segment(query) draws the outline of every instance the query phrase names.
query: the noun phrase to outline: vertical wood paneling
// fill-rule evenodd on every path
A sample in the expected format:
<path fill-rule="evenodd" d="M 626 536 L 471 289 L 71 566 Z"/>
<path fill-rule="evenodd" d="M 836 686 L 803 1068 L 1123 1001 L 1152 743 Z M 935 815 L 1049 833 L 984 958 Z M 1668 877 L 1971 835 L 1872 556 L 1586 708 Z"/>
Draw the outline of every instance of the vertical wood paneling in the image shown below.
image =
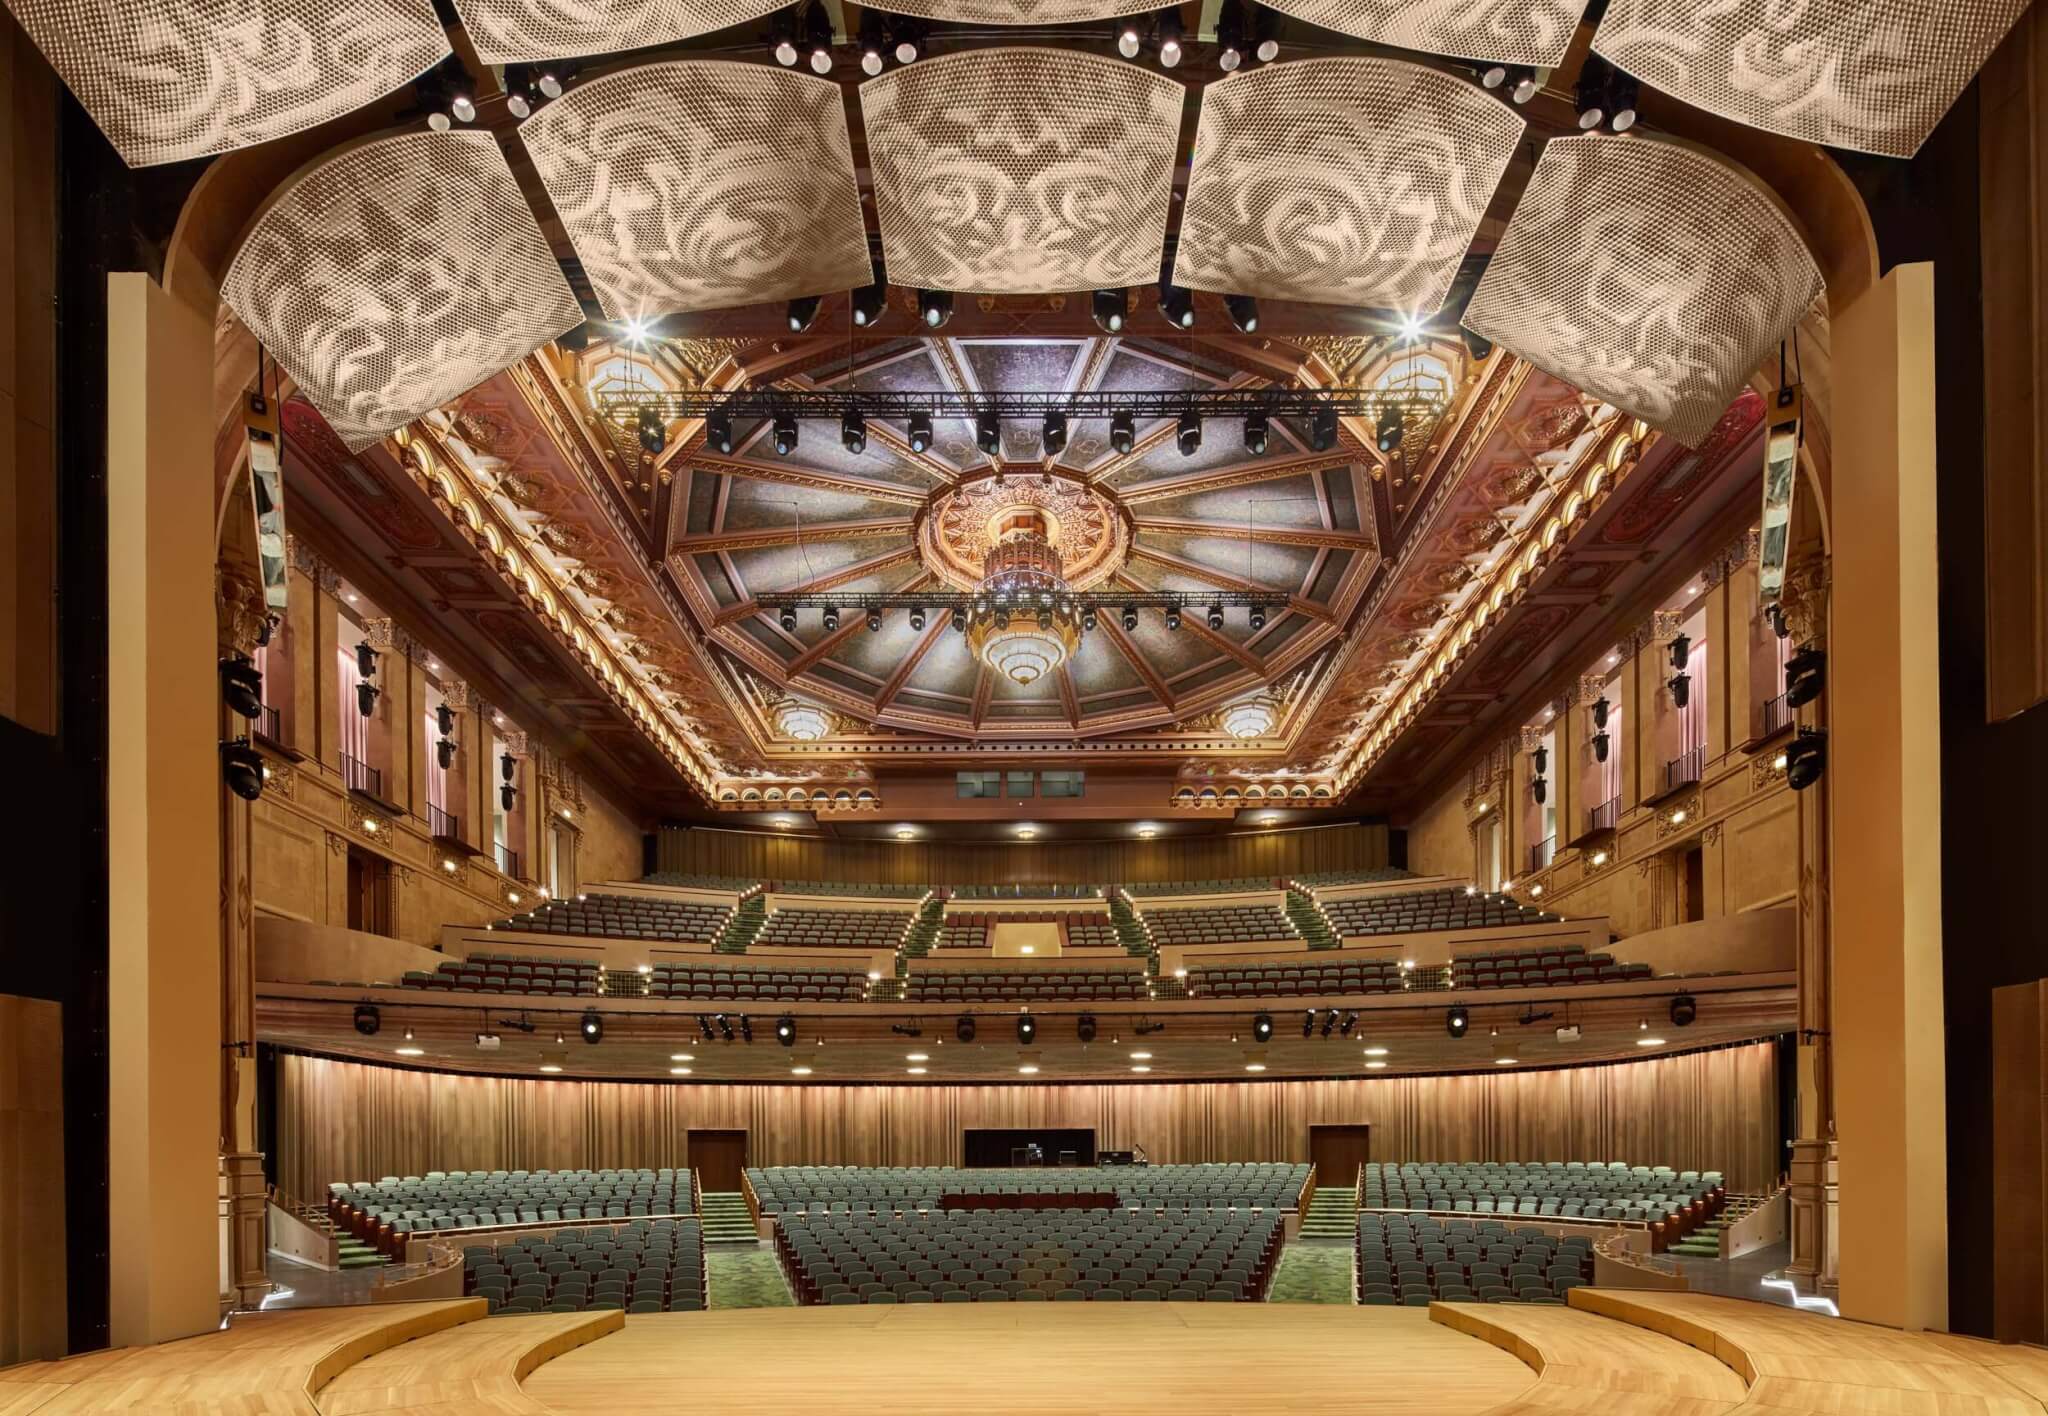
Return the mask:
<path fill-rule="evenodd" d="M 688 1085 L 485 1078 L 374 1066 L 287 1054 L 280 1066 L 280 1176 L 291 1193 L 317 1198 L 329 1182 L 453 1169 L 687 1165 L 688 1129 L 745 1129 L 755 1164 L 958 1164 L 966 1128 L 1093 1127 L 1103 1148 L 1142 1147 L 1159 1162 L 1307 1159 L 1310 1126 L 1370 1123 L 1375 1157 L 1382 1160 L 1614 1160 L 1726 1171 L 1734 1188 L 1762 1189 L 1780 1170 L 1774 1045 L 1763 1043 L 1607 1066 L 1490 1074 L 1242 1083 L 905 1086 Z"/>

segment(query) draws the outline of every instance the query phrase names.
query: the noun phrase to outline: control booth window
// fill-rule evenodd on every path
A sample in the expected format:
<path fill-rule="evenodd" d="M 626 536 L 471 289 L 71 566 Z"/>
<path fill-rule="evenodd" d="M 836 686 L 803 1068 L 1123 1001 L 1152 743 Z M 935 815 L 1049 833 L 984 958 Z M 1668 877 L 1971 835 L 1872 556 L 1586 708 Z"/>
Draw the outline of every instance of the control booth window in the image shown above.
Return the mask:
<path fill-rule="evenodd" d="M 1033 774 L 1028 771 L 1011 771 L 1007 773 L 1006 796 L 1013 798 L 1025 798 L 1033 795 Z"/>
<path fill-rule="evenodd" d="M 1038 774 L 1040 796 L 1048 798 L 1062 797 L 1075 798 L 1083 796 L 1085 787 L 1085 771 L 1076 769 L 1066 770 L 1045 770 Z"/>
<path fill-rule="evenodd" d="M 961 798 L 992 798 L 1001 796 L 1001 773 L 992 771 L 963 771 L 956 774 L 957 796 Z"/>

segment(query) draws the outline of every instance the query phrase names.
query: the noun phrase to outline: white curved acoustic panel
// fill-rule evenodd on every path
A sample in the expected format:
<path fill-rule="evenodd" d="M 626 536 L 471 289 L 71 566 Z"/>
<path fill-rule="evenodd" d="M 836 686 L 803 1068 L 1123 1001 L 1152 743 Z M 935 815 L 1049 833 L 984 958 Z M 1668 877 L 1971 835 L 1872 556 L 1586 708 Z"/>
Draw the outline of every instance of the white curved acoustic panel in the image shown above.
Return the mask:
<path fill-rule="evenodd" d="M 1175 282 L 1191 288 L 1322 303 L 1382 307 L 1429 315 L 1441 305 L 1526 125 L 1514 111 L 1462 78 L 1412 63 L 1376 57 L 1302 60 L 1234 74 L 1206 87 L 1174 267 Z"/>
<path fill-rule="evenodd" d="M 1546 371 L 1651 423 L 1691 447 L 1699 444 L 1742 387 L 1824 289 L 1821 275 L 1801 236 L 1774 200 L 1746 172 L 1686 144 L 1645 136 L 1589 136 L 1550 140 L 1465 313 L 1464 325 Z"/>
<path fill-rule="evenodd" d="M 977 25 L 1034 26 L 1071 23 L 1152 12 L 1158 8 L 1158 0 L 889 0 L 869 8 L 927 19 Z"/>
<path fill-rule="evenodd" d="M 624 51 L 664 44 L 752 21 L 783 7 L 787 0 L 454 0 L 467 34 L 486 64 L 533 62 Z"/>
<path fill-rule="evenodd" d="M 1622 70 L 1696 107 L 1762 129 L 1822 144 L 1899 157 L 1913 156 L 2026 7 L 2027 0 L 1725 0 L 1612 0 L 1594 37 L 1593 48 Z"/>
<path fill-rule="evenodd" d="M 740 306 L 861 287 L 873 279 L 840 87 L 829 80 L 765 65 L 685 60 L 631 69 L 580 85 L 530 118 L 519 131 L 607 313 L 616 318 Z"/>
<path fill-rule="evenodd" d="M 218 154 L 294 133 L 369 104 L 418 77 L 450 53 L 447 36 L 435 17 L 431 0 L 6 0 L 7 6 L 127 163 L 134 168 Z"/>
<path fill-rule="evenodd" d="M 353 451 L 464 393 L 581 321 L 583 314 L 497 146 L 489 133 L 414 131 L 365 142 L 324 161 L 278 191 L 238 250 L 223 282 L 224 300 L 289 374 Z"/>
<path fill-rule="evenodd" d="M 892 283 L 926 288 L 1011 294 L 1072 291 L 1153 282 L 1159 275 L 1184 89 L 1179 83 L 1144 67 L 1095 55 L 1035 48 L 973 50 L 918 62 L 866 83 L 860 90 L 887 272 Z"/>
<path fill-rule="evenodd" d="M 1586 5 L 1586 0 L 1270 0 L 1275 9 L 1323 27 L 1372 41 L 1416 51 L 1470 59 L 1548 68 L 1562 62 Z"/>

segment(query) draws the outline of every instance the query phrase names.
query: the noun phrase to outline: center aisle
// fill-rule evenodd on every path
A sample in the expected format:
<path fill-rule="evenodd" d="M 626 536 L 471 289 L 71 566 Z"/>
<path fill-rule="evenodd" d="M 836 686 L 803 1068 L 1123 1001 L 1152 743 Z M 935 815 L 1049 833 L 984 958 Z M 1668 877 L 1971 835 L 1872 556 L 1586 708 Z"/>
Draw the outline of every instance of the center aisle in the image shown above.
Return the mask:
<path fill-rule="evenodd" d="M 705 1258 L 711 1310 L 794 1307 L 794 1301 L 775 1255 L 767 1246 L 758 1244 L 751 1248 L 736 1246 L 708 1247 Z"/>

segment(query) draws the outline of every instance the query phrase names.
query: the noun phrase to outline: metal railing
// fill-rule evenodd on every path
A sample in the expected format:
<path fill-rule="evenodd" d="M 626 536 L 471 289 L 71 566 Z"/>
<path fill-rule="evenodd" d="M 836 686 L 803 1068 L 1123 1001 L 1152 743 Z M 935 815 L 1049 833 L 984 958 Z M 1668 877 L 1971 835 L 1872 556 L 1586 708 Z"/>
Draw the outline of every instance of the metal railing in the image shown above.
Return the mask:
<path fill-rule="evenodd" d="M 1703 747 L 1695 746 L 1682 752 L 1665 764 L 1664 781 L 1664 791 L 1669 792 L 1700 781 L 1703 767 Z"/>
<path fill-rule="evenodd" d="M 460 834 L 460 818 L 429 802 L 428 811 L 428 819 L 431 836 L 442 839 L 458 839 Z"/>
<path fill-rule="evenodd" d="M 1764 702 L 1760 716 L 1760 737 L 1770 737 L 1789 728 L 1793 720 L 1793 711 L 1788 701 L 1788 694 L 1782 693 Z"/>
<path fill-rule="evenodd" d="M 518 877 L 520 872 L 520 857 L 518 852 L 499 842 L 495 849 L 496 864 L 501 873 L 508 877 Z"/>
<path fill-rule="evenodd" d="M 345 752 L 340 754 L 340 764 L 345 786 L 348 790 L 375 796 L 381 796 L 381 771 Z"/>
<path fill-rule="evenodd" d="M 1617 827 L 1620 805 L 1619 794 L 1595 806 L 1588 813 L 1588 831 L 1612 831 Z"/>
<path fill-rule="evenodd" d="M 1529 849 L 1529 870 L 1533 872 L 1542 870 L 1550 864 L 1554 856 L 1556 840 L 1554 835 L 1531 845 Z"/>
<path fill-rule="evenodd" d="M 272 742 L 282 744 L 281 714 L 279 709 L 269 704 L 261 704 L 259 708 L 255 730 L 258 736 L 265 738 Z"/>

